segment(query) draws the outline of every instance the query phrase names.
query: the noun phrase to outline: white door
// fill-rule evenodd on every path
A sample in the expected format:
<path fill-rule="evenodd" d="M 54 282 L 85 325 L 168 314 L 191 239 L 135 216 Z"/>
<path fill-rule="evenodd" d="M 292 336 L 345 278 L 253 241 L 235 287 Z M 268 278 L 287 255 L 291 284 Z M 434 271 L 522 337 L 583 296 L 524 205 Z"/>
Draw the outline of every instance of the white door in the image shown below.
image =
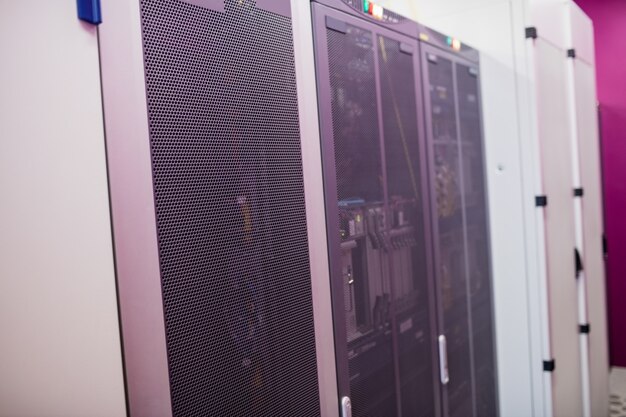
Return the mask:
<path fill-rule="evenodd" d="M 576 58 L 574 65 L 574 80 L 576 99 L 576 114 L 578 135 L 580 177 L 584 193 L 582 200 L 583 260 L 586 284 L 587 306 L 587 320 L 590 325 L 590 332 L 588 336 L 589 356 L 589 379 L 591 416 L 607 415 L 609 398 L 608 381 L 609 366 L 605 279 L 605 268 L 602 248 L 603 242 L 602 190 L 599 140 L 598 133 L 598 117 L 596 103 L 595 78 L 594 68 L 586 62 Z"/>
<path fill-rule="evenodd" d="M 575 226 L 572 199 L 573 192 L 571 152 L 568 127 L 569 123 L 567 108 L 567 81 L 565 75 L 565 51 L 539 37 L 535 42 L 534 52 L 539 141 L 540 145 L 543 188 L 547 198 L 547 205 L 544 209 L 545 223 L 549 311 L 551 333 L 550 338 L 552 357 L 555 361 L 555 369 L 552 373 L 553 416 L 582 416 L 580 355 L 579 351 L 577 287 L 574 258 L 575 238 Z"/>
<path fill-rule="evenodd" d="M 111 236 L 100 85 L 97 28 L 78 20 L 75 1 L 0 0 L 0 9 L 0 132 L 0 416 L 93 416 L 114 417 L 126 415 Z"/>

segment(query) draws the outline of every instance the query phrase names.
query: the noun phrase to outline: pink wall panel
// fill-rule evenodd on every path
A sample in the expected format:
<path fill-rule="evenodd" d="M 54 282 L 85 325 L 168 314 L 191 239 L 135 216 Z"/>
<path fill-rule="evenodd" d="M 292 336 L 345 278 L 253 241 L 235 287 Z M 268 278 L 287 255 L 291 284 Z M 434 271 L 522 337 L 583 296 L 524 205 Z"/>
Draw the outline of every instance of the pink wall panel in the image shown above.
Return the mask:
<path fill-rule="evenodd" d="M 598 96 L 601 108 L 602 159 L 604 183 L 605 227 L 609 251 L 607 263 L 607 286 L 611 366 L 626 366 L 626 0 L 576 0 L 576 2 L 594 22 L 596 59 L 596 72 L 598 88 Z"/>

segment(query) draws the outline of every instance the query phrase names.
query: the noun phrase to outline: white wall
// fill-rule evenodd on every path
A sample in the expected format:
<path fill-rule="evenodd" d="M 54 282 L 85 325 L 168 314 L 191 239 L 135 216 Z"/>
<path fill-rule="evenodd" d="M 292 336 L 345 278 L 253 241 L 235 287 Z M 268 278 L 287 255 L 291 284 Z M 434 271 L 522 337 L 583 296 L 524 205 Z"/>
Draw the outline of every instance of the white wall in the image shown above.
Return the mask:
<path fill-rule="evenodd" d="M 3 58 L 0 68 L 0 416 L 116 417 L 126 415 L 109 214 L 96 28 L 78 21 L 75 1 L 0 0 L 0 54 Z"/>

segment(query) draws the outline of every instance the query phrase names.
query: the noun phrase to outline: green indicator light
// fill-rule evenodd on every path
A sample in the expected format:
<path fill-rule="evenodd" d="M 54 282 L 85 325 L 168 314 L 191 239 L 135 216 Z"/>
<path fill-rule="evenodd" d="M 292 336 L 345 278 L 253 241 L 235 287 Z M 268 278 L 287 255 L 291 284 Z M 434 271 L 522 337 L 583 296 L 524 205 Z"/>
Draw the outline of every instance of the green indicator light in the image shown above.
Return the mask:
<path fill-rule="evenodd" d="M 451 37 L 447 37 L 447 40 L 446 41 L 449 46 L 451 46 L 453 42 L 452 38 Z"/>
<path fill-rule="evenodd" d="M 363 11 L 366 13 L 368 13 L 369 9 L 369 0 L 363 0 Z"/>

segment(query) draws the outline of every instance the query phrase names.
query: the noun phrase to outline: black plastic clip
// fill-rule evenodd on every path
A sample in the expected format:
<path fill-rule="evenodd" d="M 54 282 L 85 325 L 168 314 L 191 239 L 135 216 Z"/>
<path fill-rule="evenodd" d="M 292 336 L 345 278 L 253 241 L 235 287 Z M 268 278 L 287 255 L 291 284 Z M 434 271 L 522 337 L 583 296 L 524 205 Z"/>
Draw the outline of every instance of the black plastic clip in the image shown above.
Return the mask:
<path fill-rule="evenodd" d="M 605 234 L 603 234 L 602 237 L 602 246 L 603 254 L 605 258 L 608 256 L 608 244 L 607 239 Z"/>
<path fill-rule="evenodd" d="M 536 39 L 538 36 L 536 27 L 529 27 L 525 28 L 525 38 L 527 39 L 529 38 Z"/>
<path fill-rule="evenodd" d="M 543 371 L 548 372 L 553 372 L 555 369 L 555 361 L 554 359 L 550 359 L 552 360 L 543 361 Z"/>
<path fill-rule="evenodd" d="M 572 48 L 567 50 L 567 57 L 570 58 L 576 58 L 576 53 L 574 48 Z"/>
<path fill-rule="evenodd" d="M 535 197 L 535 205 L 538 207 L 543 207 L 547 206 L 547 196 L 543 195 L 541 195 Z"/>
<path fill-rule="evenodd" d="M 575 260 L 576 278 L 578 278 L 583 270 L 583 266 L 582 259 L 579 252 L 577 248 L 574 249 Z"/>
<path fill-rule="evenodd" d="M 574 189 L 574 196 L 577 197 L 582 197 L 584 195 L 584 191 L 582 187 L 579 187 Z"/>
<path fill-rule="evenodd" d="M 586 323 L 588 324 L 580 324 L 579 327 L 579 332 L 582 334 L 589 334 L 590 332 L 590 324 Z"/>

